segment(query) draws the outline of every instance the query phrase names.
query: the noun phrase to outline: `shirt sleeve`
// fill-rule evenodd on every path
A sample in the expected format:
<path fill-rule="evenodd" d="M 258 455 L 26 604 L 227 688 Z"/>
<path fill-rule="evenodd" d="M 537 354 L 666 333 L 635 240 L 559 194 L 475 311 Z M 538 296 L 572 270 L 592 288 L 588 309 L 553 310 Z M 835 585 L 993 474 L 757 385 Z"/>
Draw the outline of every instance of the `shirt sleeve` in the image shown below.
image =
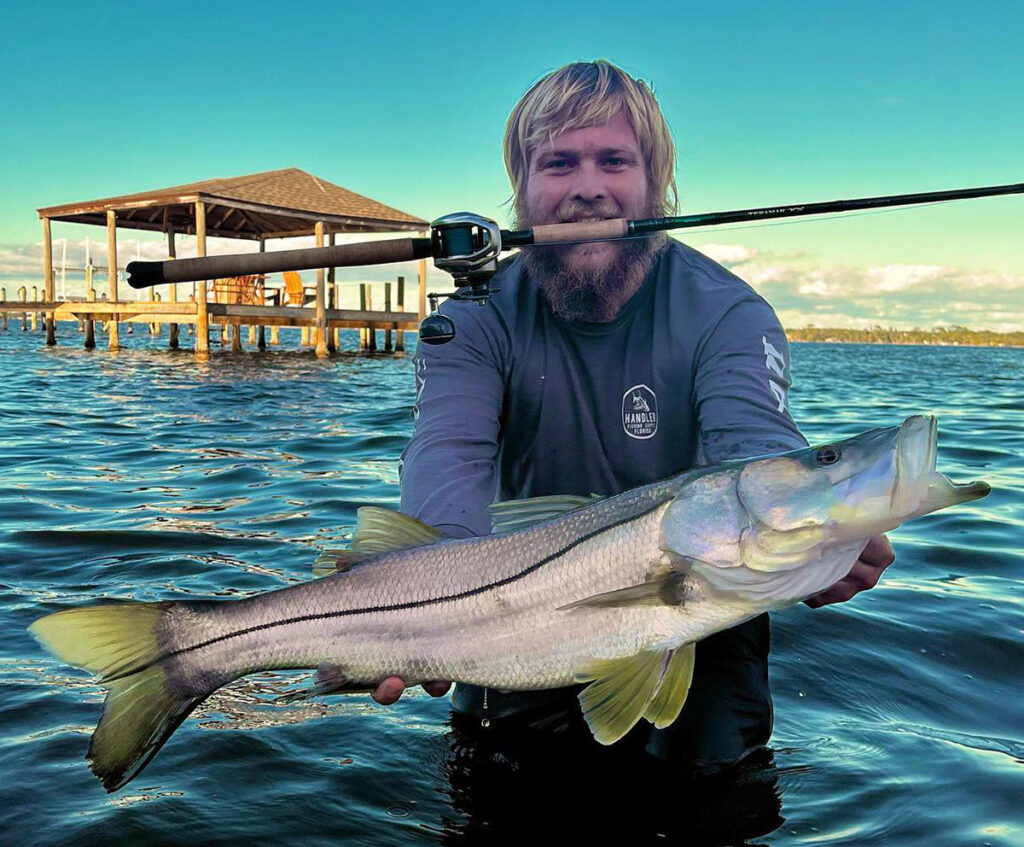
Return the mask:
<path fill-rule="evenodd" d="M 790 416 L 788 408 L 788 395 L 792 384 L 788 343 L 777 317 L 769 305 L 758 297 L 751 296 L 732 305 L 706 336 L 695 360 L 694 405 L 697 411 L 700 436 L 699 462 L 705 464 L 800 448 L 807 444 Z"/>
<path fill-rule="evenodd" d="M 445 345 L 419 345 L 415 361 L 417 388 L 413 434 L 400 459 L 401 510 L 454 537 L 490 534 L 490 519 L 487 508 L 495 499 L 498 441 L 505 386 L 505 365 L 509 338 L 495 312 L 485 315 L 481 311 L 491 307 L 472 304 L 454 304 L 449 314 L 456 322 L 456 337 Z"/>

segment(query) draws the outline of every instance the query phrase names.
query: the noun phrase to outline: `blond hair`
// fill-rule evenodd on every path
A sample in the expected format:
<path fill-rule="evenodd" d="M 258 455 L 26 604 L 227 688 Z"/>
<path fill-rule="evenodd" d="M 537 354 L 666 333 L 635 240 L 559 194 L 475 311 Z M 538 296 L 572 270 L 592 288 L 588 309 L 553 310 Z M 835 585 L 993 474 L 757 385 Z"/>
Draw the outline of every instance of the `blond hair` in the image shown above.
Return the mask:
<path fill-rule="evenodd" d="M 503 144 L 505 163 L 517 203 L 526 185 L 530 156 L 539 144 L 560 132 L 608 123 L 622 110 L 635 132 L 646 165 L 648 184 L 652 197 L 664 215 L 676 214 L 678 205 L 678 197 L 674 178 L 675 150 L 671 135 L 656 99 L 646 83 L 633 77 L 605 60 L 571 63 L 548 74 L 530 88 L 512 111 L 506 125 Z"/>

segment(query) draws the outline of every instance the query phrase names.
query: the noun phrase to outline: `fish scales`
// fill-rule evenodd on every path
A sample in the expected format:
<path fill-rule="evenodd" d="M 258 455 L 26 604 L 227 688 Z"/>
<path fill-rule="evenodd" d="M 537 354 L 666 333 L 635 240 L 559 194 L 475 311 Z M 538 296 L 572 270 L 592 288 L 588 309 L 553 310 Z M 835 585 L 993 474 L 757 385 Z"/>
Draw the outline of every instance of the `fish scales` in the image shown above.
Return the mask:
<path fill-rule="evenodd" d="M 411 683 L 446 677 L 502 689 L 550 687 L 570 684 L 580 655 L 604 657 L 628 655 L 685 638 L 687 623 L 701 625 L 674 606 L 657 611 L 630 609 L 582 609 L 571 615 L 557 611 L 550 598 L 563 596 L 567 602 L 640 582 L 664 557 L 658 529 L 665 508 L 678 489 L 677 481 L 636 489 L 521 532 L 438 543 L 421 552 L 414 548 L 376 556 L 369 564 L 314 582 L 222 605 L 200 633 L 169 616 L 165 625 L 167 651 L 176 653 L 187 676 L 193 663 L 218 666 L 226 673 L 245 673 L 252 669 L 313 667 L 324 664 L 338 665 L 355 682 L 372 682 L 391 672 Z"/>

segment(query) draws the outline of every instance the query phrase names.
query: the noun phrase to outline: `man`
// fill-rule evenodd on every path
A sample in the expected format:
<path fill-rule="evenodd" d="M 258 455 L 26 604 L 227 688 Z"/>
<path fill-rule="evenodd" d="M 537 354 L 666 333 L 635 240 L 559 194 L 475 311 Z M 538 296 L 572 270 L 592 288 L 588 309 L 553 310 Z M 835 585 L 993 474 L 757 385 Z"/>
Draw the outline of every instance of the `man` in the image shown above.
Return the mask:
<path fill-rule="evenodd" d="M 489 533 L 488 505 L 494 501 L 554 494 L 611 494 L 671 476 L 692 466 L 801 447 L 805 443 L 785 407 L 790 382 L 787 341 L 772 310 L 750 287 L 705 256 L 663 235 L 642 239 L 530 248 L 500 266 L 490 304 L 446 303 L 445 310 L 457 323 L 456 339 L 444 346 L 419 348 L 417 421 L 402 463 L 402 510 L 455 537 Z M 604 61 L 572 64 L 549 74 L 529 90 L 509 117 L 504 140 L 505 159 L 515 195 L 517 228 L 568 221 L 651 217 L 675 213 L 674 145 L 657 103 L 646 85 Z M 636 729 L 630 734 L 651 753 L 700 773 L 729 767 L 768 742 L 773 717 L 767 677 L 768 621 L 764 615 L 699 643 L 691 693 L 680 719 L 666 730 Z M 574 689 L 504 694 L 459 684 L 452 699 L 455 713 L 489 724 L 549 729 L 582 723 Z M 875 583 L 892 556 L 887 540 L 874 538 L 847 579 L 807 603 L 813 606 L 844 600 Z M 401 678 L 384 680 L 374 695 L 380 703 L 394 702 L 404 689 Z M 435 697 L 448 689 L 444 682 L 425 686 Z"/>

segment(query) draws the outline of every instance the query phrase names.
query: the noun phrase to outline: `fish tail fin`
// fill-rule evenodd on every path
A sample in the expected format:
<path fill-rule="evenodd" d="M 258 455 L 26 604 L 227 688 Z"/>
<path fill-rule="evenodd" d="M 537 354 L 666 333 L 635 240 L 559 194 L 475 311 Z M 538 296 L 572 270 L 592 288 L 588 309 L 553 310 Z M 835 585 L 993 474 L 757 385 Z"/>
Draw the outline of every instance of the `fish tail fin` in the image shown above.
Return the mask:
<path fill-rule="evenodd" d="M 219 685 L 214 684 L 207 690 L 183 690 L 183 685 L 170 683 L 158 640 L 159 625 L 172 607 L 180 604 L 127 602 L 109 605 L 98 605 L 61 611 L 35 621 L 28 629 L 48 650 L 61 660 L 99 675 L 101 684 L 108 688 L 101 719 L 91 739 L 87 756 L 91 769 L 109 793 L 121 788 L 141 771 L 190 712 Z"/>

